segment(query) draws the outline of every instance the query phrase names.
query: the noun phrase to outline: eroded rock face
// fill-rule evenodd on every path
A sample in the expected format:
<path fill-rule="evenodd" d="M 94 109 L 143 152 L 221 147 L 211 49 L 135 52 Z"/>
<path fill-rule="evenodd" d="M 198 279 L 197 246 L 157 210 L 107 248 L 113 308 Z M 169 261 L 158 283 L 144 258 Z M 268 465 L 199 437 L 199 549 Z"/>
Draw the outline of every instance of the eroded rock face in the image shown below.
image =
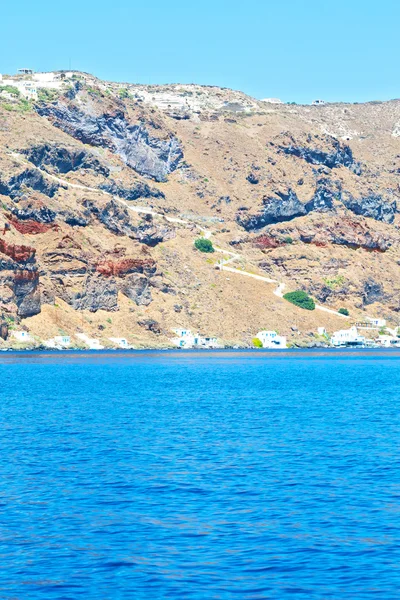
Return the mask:
<path fill-rule="evenodd" d="M 374 194 L 359 198 L 354 198 L 348 191 L 342 195 L 342 202 L 347 208 L 356 214 L 371 218 L 388 223 L 392 223 L 394 220 L 397 207 L 397 201 L 392 197 L 385 198 L 380 195 L 372 195 Z"/>
<path fill-rule="evenodd" d="M 288 136 L 284 144 L 278 146 L 279 150 L 285 154 L 298 157 L 313 165 L 322 165 L 331 169 L 344 166 L 350 169 L 359 176 L 361 173 L 361 167 L 359 163 L 354 160 L 352 150 L 348 145 L 340 143 L 337 139 L 331 136 L 324 136 L 322 137 L 309 135 L 302 146 L 292 136 Z"/>
<path fill-rule="evenodd" d="M 117 235 L 126 235 L 131 238 L 149 246 L 154 246 L 161 242 L 174 237 L 175 233 L 174 229 L 166 225 L 155 225 L 151 215 L 144 215 L 142 222 L 136 227 L 132 222 L 128 208 L 113 199 L 102 206 L 91 201 L 85 201 L 83 204 L 91 214 L 95 215 L 104 226 Z"/>
<path fill-rule="evenodd" d="M 42 105 L 37 108 L 38 113 L 50 119 L 53 124 L 72 136 L 84 143 L 107 148 L 120 156 L 126 164 L 140 174 L 161 182 L 167 180 L 167 176 L 177 168 L 183 157 L 182 149 L 177 139 L 172 136 L 166 140 L 150 136 L 144 125 L 132 125 L 128 120 L 124 112 L 118 109 L 110 113 L 104 113 L 97 115 L 87 112 L 73 104 L 60 101 L 56 104 L 50 104 Z"/>
<path fill-rule="evenodd" d="M 126 296 L 132 300 L 138 305 L 142 305 L 147 306 L 152 302 L 152 298 L 149 280 L 148 278 L 142 275 L 133 274 L 125 278 L 121 286 L 121 290 Z"/>
<path fill-rule="evenodd" d="M 263 199 L 263 211 L 257 215 L 245 216 L 238 215 L 237 219 L 238 223 L 244 227 L 248 231 L 256 230 L 268 225 L 284 221 L 289 221 L 299 216 L 304 216 L 307 212 L 306 206 L 300 202 L 295 192 L 290 189 L 286 193 L 278 191 L 276 192 L 276 197 L 267 197 Z"/>
<path fill-rule="evenodd" d="M 109 183 L 101 185 L 99 188 L 111 194 L 127 200 L 136 200 L 140 198 L 148 198 L 152 197 L 157 198 L 165 198 L 165 194 L 156 188 L 151 187 L 145 183 L 139 182 L 133 186 L 129 188 L 125 188 L 119 185 L 113 181 Z"/>
<path fill-rule="evenodd" d="M 306 209 L 307 213 L 314 211 L 321 212 L 334 211 L 334 200 L 341 200 L 342 195 L 340 183 L 334 182 L 324 178 L 317 181 L 316 189 L 314 196 L 310 202 L 306 204 Z"/>
<path fill-rule="evenodd" d="M 363 296 L 363 304 L 368 305 L 372 304 L 376 302 L 380 302 L 384 299 L 385 295 L 381 284 L 370 278 L 364 283 Z"/>
<path fill-rule="evenodd" d="M 15 270 L 13 290 L 16 304 L 18 308 L 18 315 L 23 318 L 31 317 L 41 312 L 41 297 L 39 289 L 39 276 L 37 271 L 24 269 Z"/>
<path fill-rule="evenodd" d="M 47 223 L 45 224 L 53 223 L 56 217 L 56 212 L 41 203 L 33 202 L 29 201 L 25 202 L 22 201 L 16 205 L 13 205 L 10 210 L 15 217 L 19 220 L 31 220 L 35 221 L 39 223 Z"/>
<path fill-rule="evenodd" d="M 40 144 L 27 149 L 23 151 L 28 160 L 38 167 L 53 170 L 58 173 L 64 174 L 81 169 L 89 169 L 100 175 L 108 177 L 110 170 L 91 154 L 83 150 L 79 150 L 47 144 Z"/>
<path fill-rule="evenodd" d="M 159 323 L 156 321 L 152 319 L 143 319 L 145 320 L 140 320 L 138 321 L 138 325 L 151 332 L 157 335 L 160 335 L 162 331 Z"/>
<path fill-rule="evenodd" d="M 151 275 L 156 272 L 156 262 L 151 258 L 144 259 L 134 258 L 124 258 L 117 259 L 107 258 L 103 260 L 96 265 L 96 271 L 105 276 L 112 276 L 121 277 L 135 273 Z"/>
<path fill-rule="evenodd" d="M 98 273 L 90 273 L 86 278 L 84 283 L 82 292 L 76 294 L 72 297 L 70 302 L 75 310 L 88 310 L 91 312 L 95 312 L 100 309 L 108 311 L 114 311 L 118 310 L 118 292 L 116 282 L 114 277 L 104 277 Z"/>
<path fill-rule="evenodd" d="M 6 183 L 0 176 L 0 194 L 7 196 L 13 199 L 20 198 L 25 192 L 25 188 L 29 188 L 45 195 L 51 198 L 54 197 L 60 187 L 60 186 L 57 182 L 47 180 L 37 169 L 28 169 L 13 177 Z"/>
<path fill-rule="evenodd" d="M 3 306 L 14 305 L 14 309 L 20 317 L 28 317 L 37 314 L 41 311 L 41 297 L 39 289 L 39 275 L 36 263 L 35 254 L 35 249 L 29 246 L 19 245 L 15 245 L 0 238 L 0 251 L 4 256 L 0 258 L 0 284 L 1 292 L 0 301 Z"/>
<path fill-rule="evenodd" d="M 348 192 L 342 190 L 340 182 L 332 181 L 326 178 L 317 180 L 314 196 L 310 201 L 304 204 L 299 200 L 295 192 L 289 188 L 287 192 L 275 191 L 276 197 L 264 197 L 263 202 L 263 208 L 260 213 L 251 215 L 239 213 L 236 221 L 248 231 L 255 231 L 265 226 L 281 222 L 290 221 L 295 218 L 314 212 L 336 212 L 336 207 L 342 205 L 355 214 L 367 217 L 388 223 L 393 223 L 398 205 L 393 195 L 386 198 L 374 195 L 363 196 L 356 198 Z"/>
<path fill-rule="evenodd" d="M 0 238 L 0 252 L 11 258 L 15 263 L 24 264 L 30 263 L 31 264 L 35 262 L 35 258 L 36 250 L 29 246 L 21 245 L 17 245 L 6 241 Z"/>
<path fill-rule="evenodd" d="M 370 229 L 367 222 L 350 216 L 338 215 L 336 219 L 329 223 L 304 223 L 294 224 L 289 228 L 277 227 L 270 233 L 273 235 L 279 234 L 279 236 L 289 235 L 298 240 L 304 243 L 324 247 L 330 245 L 336 245 L 343 246 L 354 249 L 362 248 L 369 251 L 385 252 L 392 246 L 392 240 L 390 235 L 384 235 Z"/>

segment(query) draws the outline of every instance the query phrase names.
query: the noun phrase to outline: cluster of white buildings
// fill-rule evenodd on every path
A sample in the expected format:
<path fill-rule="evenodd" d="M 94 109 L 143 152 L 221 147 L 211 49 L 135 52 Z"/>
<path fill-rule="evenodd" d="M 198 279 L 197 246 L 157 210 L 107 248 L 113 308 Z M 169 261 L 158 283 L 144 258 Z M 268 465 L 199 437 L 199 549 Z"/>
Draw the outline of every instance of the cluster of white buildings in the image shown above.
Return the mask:
<path fill-rule="evenodd" d="M 10 86 L 17 89 L 21 96 L 29 100 L 36 100 L 38 97 L 38 91 L 40 88 L 53 89 L 61 89 L 66 80 L 71 79 L 75 73 L 62 71 L 58 72 L 35 73 L 32 69 L 23 68 L 18 70 L 17 76 L 11 77 L 0 75 L 0 87 Z M 0 92 L 2 97 L 13 99 L 11 93 L 4 90 Z"/>
<path fill-rule="evenodd" d="M 277 331 L 271 331 L 263 330 L 257 333 L 256 338 L 260 340 L 263 348 L 274 349 L 280 349 L 287 348 L 287 342 L 286 337 L 278 335 Z"/>
<path fill-rule="evenodd" d="M 334 332 L 330 340 L 331 345 L 335 347 L 400 347 L 400 337 L 398 337 L 398 330 L 386 327 L 386 319 L 370 318 L 366 318 L 365 322 L 360 322 L 346 330 L 341 330 Z M 359 330 L 364 330 L 369 331 L 378 330 L 378 337 L 367 337 L 360 335 Z"/>
<path fill-rule="evenodd" d="M 175 329 L 172 330 L 177 336 L 171 340 L 174 345 L 179 348 L 191 349 L 194 348 L 206 348 L 211 349 L 220 347 L 218 341 L 216 337 L 207 337 L 192 333 L 191 330 L 179 328 Z"/>

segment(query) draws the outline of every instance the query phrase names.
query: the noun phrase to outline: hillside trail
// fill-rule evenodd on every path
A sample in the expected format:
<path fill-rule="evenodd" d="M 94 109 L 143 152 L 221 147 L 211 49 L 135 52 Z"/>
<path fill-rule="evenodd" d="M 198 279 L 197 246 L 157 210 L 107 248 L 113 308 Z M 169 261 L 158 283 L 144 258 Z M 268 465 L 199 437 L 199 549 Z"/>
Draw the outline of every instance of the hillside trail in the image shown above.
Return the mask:
<path fill-rule="evenodd" d="M 195 221 L 186 220 L 175 217 L 170 217 L 144 206 L 131 206 L 126 201 L 111 193 L 101 189 L 72 183 L 64 179 L 51 174 L 31 163 L 22 155 L 16 152 L 10 152 L 9 155 L 20 162 L 32 166 L 46 177 L 50 178 L 61 185 L 90 192 L 109 196 L 124 205 L 127 209 L 137 213 L 147 214 L 164 219 L 168 222 L 188 226 L 196 226 L 205 238 L 209 239 L 214 235 L 212 231 L 199 226 Z M 222 248 L 214 245 L 214 250 L 230 256 L 228 259 L 222 259 L 216 263 L 216 268 L 221 271 L 225 271 L 268 283 L 274 283 L 278 284 L 273 292 L 278 298 L 283 298 L 283 291 L 285 284 L 274 279 L 252 273 L 251 272 L 227 266 L 230 263 L 234 262 L 243 258 L 240 254 Z M 351 318 L 336 311 L 317 304 L 315 304 L 315 308 L 321 311 L 326 312 L 345 319 Z"/>

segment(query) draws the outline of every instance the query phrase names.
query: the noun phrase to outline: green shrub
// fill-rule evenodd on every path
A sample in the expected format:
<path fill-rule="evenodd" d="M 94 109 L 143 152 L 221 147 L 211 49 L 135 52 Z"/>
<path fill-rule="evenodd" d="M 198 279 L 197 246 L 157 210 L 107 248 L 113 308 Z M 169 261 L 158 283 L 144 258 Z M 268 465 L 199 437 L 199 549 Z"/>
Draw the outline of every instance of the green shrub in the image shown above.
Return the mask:
<path fill-rule="evenodd" d="M 40 88 L 37 93 L 38 97 L 38 100 L 42 102 L 52 102 L 56 100 L 58 98 L 59 94 L 57 90 L 44 88 Z"/>
<path fill-rule="evenodd" d="M 253 342 L 254 347 L 258 348 L 262 348 L 263 346 L 261 340 L 258 338 L 253 338 L 252 342 Z"/>
<path fill-rule="evenodd" d="M 121 99 L 125 99 L 130 98 L 130 95 L 127 89 L 125 88 L 121 88 L 118 93 L 118 95 Z"/>
<path fill-rule="evenodd" d="M 284 239 L 285 243 L 288 244 L 292 244 L 293 242 L 293 240 L 291 236 L 286 236 Z"/>
<path fill-rule="evenodd" d="M 341 275 L 336 276 L 338 277 L 330 278 L 326 278 L 323 280 L 327 286 L 331 289 L 334 289 L 339 286 L 343 285 L 345 281 L 345 277 Z"/>
<path fill-rule="evenodd" d="M 20 91 L 16 87 L 8 85 L 4 85 L 6 86 L 0 86 L 0 94 L 3 90 L 4 91 L 18 98 L 19 96 L 20 98 Z"/>
<path fill-rule="evenodd" d="M 284 299 L 301 308 L 308 310 L 315 310 L 315 305 L 314 300 L 305 292 L 301 290 L 296 291 L 287 293 L 283 296 Z"/>
<path fill-rule="evenodd" d="M 349 312 L 348 309 L 344 308 L 340 308 L 338 311 L 338 313 L 346 316 L 349 316 Z"/>
<path fill-rule="evenodd" d="M 23 113 L 28 112 L 30 111 L 32 107 L 29 101 L 24 99 L 21 99 L 17 102 L 12 104 L 8 103 L 1 103 L 1 107 L 6 110 L 10 112 L 19 112 Z"/>
<path fill-rule="evenodd" d="M 209 253 L 215 252 L 211 241 L 207 239 L 203 238 L 200 238 L 195 241 L 194 245 L 196 249 L 202 252 Z"/>

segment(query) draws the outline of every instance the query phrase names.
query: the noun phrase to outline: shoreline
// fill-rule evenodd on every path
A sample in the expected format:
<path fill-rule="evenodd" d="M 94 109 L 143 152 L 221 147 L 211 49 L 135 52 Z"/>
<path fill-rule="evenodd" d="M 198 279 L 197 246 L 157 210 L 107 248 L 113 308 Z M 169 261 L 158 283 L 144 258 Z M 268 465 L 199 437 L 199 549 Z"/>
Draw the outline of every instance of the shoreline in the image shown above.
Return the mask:
<path fill-rule="evenodd" d="M 241 353 L 259 355 L 271 354 L 275 356 L 286 356 L 289 354 L 314 354 L 321 353 L 326 354 L 349 353 L 362 353 L 370 354 L 374 352 L 383 353 L 392 353 L 397 351 L 400 356 L 400 347 L 296 347 L 283 349 L 269 348 L 237 348 L 231 347 L 211 349 L 203 348 L 195 348 L 191 349 L 173 348 L 147 347 L 149 348 L 134 348 L 130 349 L 116 348 L 93 349 L 71 348 L 66 349 L 46 348 L 32 348 L 18 349 L 14 348 L 4 349 L 0 349 L 0 357 L 12 354 L 63 355 L 87 354 L 96 355 L 130 355 L 150 353 L 160 353 L 186 355 L 208 355 L 217 354 L 222 355 L 228 353 L 240 354 Z"/>

